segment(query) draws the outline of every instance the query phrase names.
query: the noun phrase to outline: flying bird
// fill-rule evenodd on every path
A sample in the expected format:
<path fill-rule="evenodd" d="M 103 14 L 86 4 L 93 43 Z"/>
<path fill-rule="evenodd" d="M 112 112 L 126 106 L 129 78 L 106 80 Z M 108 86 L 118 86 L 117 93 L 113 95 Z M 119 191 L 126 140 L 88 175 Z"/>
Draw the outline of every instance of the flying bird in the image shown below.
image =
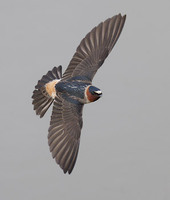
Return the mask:
<path fill-rule="evenodd" d="M 81 131 L 83 123 L 82 118 L 82 112 L 84 104 L 96 101 L 103 95 L 100 89 L 92 85 L 93 78 L 97 71 L 102 65 L 114 46 L 119 37 L 125 23 L 126 15 L 122 16 L 118 14 L 101 23 L 90 31 L 81 42 L 63 75 L 62 74 L 62 66 L 55 67 L 40 79 L 35 87 L 32 97 L 33 101 L 32 102 L 36 114 L 42 118 L 52 103 L 53 107 L 51 118 L 50 125 L 48 132 L 48 143 L 53 157 L 63 170 L 64 173 L 71 173 L 74 167 L 77 157 L 79 148 Z"/>

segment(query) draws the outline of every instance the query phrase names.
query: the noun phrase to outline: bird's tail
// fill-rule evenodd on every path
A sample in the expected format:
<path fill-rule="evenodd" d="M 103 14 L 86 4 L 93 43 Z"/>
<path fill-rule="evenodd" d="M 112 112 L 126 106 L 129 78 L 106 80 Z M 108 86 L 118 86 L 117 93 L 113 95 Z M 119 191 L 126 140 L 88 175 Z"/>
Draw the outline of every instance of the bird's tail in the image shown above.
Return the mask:
<path fill-rule="evenodd" d="M 32 104 L 34 105 L 34 109 L 37 115 L 40 115 L 40 118 L 42 118 L 50 106 L 53 102 L 56 94 L 55 87 L 58 81 L 59 82 L 62 77 L 62 66 L 58 66 L 60 67 L 55 67 L 40 79 L 35 87 L 35 90 L 33 91 L 32 100 L 33 98 Z"/>

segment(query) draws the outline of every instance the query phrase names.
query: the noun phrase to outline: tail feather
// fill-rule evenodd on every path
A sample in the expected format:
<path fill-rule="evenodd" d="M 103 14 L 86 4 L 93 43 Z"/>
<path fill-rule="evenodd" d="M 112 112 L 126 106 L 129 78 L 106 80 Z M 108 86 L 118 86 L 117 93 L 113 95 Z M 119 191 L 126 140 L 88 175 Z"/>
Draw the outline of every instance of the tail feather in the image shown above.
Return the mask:
<path fill-rule="evenodd" d="M 32 100 L 33 98 L 32 104 L 34 105 L 34 109 L 37 115 L 40 115 L 40 118 L 42 118 L 50 106 L 53 102 L 54 100 L 54 96 L 49 93 L 46 88 L 46 85 L 51 82 L 54 81 L 54 84 L 51 86 L 55 87 L 55 82 L 59 81 L 62 77 L 62 68 L 60 65 L 59 67 L 55 67 L 40 79 L 35 87 L 35 90 L 33 91 Z"/>
<path fill-rule="evenodd" d="M 41 81 L 40 79 L 35 87 L 37 89 L 41 88 L 43 86 L 47 83 L 56 79 L 61 79 L 62 77 L 62 66 L 58 66 L 60 67 L 54 67 L 51 71 L 47 71 L 49 72 L 41 78 Z"/>

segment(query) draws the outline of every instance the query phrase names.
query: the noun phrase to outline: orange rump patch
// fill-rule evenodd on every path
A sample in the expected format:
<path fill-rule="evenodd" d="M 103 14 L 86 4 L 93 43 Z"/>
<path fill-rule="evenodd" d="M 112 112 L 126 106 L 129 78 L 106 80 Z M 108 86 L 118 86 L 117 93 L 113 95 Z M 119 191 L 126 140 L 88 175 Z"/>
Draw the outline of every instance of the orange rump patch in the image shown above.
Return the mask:
<path fill-rule="evenodd" d="M 55 98 L 56 94 L 55 85 L 60 81 L 58 80 L 54 80 L 50 82 L 45 85 L 46 91 L 49 95 L 50 96 L 53 98 Z"/>

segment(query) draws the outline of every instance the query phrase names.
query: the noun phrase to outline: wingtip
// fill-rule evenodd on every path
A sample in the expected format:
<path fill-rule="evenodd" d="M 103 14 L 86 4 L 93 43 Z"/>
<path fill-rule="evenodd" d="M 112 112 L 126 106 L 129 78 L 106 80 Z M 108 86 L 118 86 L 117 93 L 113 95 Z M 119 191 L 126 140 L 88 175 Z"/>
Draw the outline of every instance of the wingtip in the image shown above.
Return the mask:
<path fill-rule="evenodd" d="M 68 174 L 70 174 L 67 169 L 63 169 L 64 174 L 66 174 L 68 171 Z"/>
<path fill-rule="evenodd" d="M 119 19 L 120 19 L 122 24 L 122 29 L 126 20 L 126 14 L 123 15 L 120 13 L 117 15 Z"/>
<path fill-rule="evenodd" d="M 123 17 L 124 21 L 126 20 L 126 15 L 127 17 L 126 13 Z"/>
<path fill-rule="evenodd" d="M 117 16 L 122 18 L 122 20 L 123 18 L 125 22 L 126 19 L 126 14 L 122 15 L 120 12 Z"/>
<path fill-rule="evenodd" d="M 65 174 L 69 173 L 67 174 L 69 175 L 73 172 L 66 169 L 63 169 L 63 173 Z"/>

